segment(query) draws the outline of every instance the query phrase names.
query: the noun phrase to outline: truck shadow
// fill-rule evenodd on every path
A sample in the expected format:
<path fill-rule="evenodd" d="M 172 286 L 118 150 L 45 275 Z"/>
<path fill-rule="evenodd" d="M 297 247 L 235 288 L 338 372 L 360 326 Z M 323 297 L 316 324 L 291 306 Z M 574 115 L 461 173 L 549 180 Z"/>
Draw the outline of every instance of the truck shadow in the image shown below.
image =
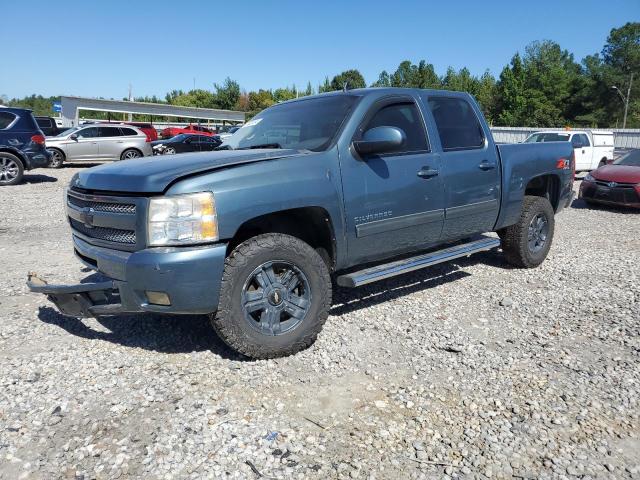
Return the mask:
<path fill-rule="evenodd" d="M 137 348 L 168 354 L 209 351 L 225 359 L 237 361 L 249 360 L 227 347 L 214 331 L 207 315 L 162 315 L 156 314 L 122 315 L 85 320 L 62 315 L 52 307 L 40 306 L 38 316 L 40 321 L 63 329 L 72 335 L 90 340 L 106 341 L 126 347 Z M 426 290 L 470 276 L 471 274 L 460 269 L 476 264 L 482 263 L 501 268 L 510 268 L 496 251 L 489 251 L 452 262 L 435 266 L 368 285 L 352 289 L 335 287 L 330 315 L 338 316 L 417 292 Z"/>

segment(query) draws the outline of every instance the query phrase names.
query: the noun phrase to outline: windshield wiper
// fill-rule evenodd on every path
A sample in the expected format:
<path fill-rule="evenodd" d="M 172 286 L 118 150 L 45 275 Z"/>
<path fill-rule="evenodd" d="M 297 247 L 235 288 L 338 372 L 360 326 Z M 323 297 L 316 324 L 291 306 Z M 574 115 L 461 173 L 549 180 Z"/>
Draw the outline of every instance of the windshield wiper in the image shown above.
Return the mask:
<path fill-rule="evenodd" d="M 236 150 L 257 149 L 270 149 L 268 148 L 275 149 L 282 149 L 282 146 L 278 143 L 266 143 L 262 144 L 258 144 L 244 147 L 238 148 Z"/>

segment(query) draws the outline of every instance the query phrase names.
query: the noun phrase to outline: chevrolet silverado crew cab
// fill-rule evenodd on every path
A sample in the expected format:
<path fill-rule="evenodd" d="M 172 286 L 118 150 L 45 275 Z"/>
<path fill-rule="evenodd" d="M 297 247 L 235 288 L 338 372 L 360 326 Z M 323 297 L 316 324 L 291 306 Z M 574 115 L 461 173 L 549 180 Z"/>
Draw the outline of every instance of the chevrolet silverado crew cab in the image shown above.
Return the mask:
<path fill-rule="evenodd" d="M 476 102 L 468 94 L 443 91 L 386 88 L 354 90 L 311 96 L 271 106 L 249 121 L 215 151 L 148 158 L 90 168 L 75 175 L 66 193 L 67 213 L 78 260 L 107 277 L 104 281 L 74 285 L 52 285 L 30 273 L 29 289 L 46 294 L 63 314 L 81 317 L 136 312 L 156 312 L 176 314 L 208 314 L 217 333 L 231 348 L 253 358 L 266 358 L 296 353 L 312 344 L 326 320 L 332 300 L 332 276 L 339 287 L 354 287 L 500 246 L 508 262 L 522 268 L 536 267 L 546 258 L 554 234 L 554 216 L 573 198 L 573 149 L 569 141 L 497 146 Z M 478 236 L 493 231 L 498 236 Z"/>

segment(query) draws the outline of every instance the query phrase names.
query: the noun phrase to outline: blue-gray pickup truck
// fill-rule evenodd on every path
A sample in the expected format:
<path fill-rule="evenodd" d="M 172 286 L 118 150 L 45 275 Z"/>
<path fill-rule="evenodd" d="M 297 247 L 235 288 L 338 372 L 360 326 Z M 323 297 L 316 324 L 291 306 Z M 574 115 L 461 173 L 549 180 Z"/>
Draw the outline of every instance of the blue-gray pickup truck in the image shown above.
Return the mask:
<path fill-rule="evenodd" d="M 508 263 L 525 268 L 536 267 L 546 258 L 554 234 L 554 216 L 572 200 L 575 162 L 571 143 L 559 142 L 497 146 L 478 106 L 469 94 L 444 91 L 387 88 L 354 90 L 307 97 L 271 106 L 249 121 L 215 151 L 131 160 L 87 169 L 73 177 L 65 196 L 76 257 L 87 266 L 103 274 L 104 281 L 74 285 L 53 285 L 29 273 L 29 289 L 46 294 L 63 314 L 80 317 L 139 312 L 210 315 L 213 328 L 231 348 L 253 358 L 268 358 L 296 353 L 313 343 L 327 318 L 332 299 L 332 285 L 354 287 L 500 246 Z"/>

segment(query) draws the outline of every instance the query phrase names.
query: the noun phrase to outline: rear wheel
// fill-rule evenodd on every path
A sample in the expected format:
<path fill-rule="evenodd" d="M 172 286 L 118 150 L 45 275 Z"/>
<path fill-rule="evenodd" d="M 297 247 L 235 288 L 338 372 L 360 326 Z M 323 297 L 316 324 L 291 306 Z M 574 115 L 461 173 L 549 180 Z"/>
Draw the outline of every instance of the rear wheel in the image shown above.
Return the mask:
<path fill-rule="evenodd" d="M 0 152 L 0 186 L 17 184 L 22 180 L 24 172 L 24 167 L 20 159 L 16 156 L 7 152 Z"/>
<path fill-rule="evenodd" d="M 264 234 L 250 239 L 239 245 L 226 260 L 221 288 L 218 312 L 211 316 L 212 325 L 223 341 L 236 351 L 253 358 L 271 358 L 293 354 L 310 346 L 315 340 L 327 318 L 331 299 L 331 281 L 329 272 L 323 259 L 312 247 L 297 238 L 282 234 Z"/>
<path fill-rule="evenodd" d="M 49 165 L 50 168 L 60 168 L 63 166 L 64 160 L 64 154 L 59 150 L 55 149 L 51 149 L 49 150 L 52 156 Z"/>
<path fill-rule="evenodd" d="M 138 158 L 142 156 L 141 152 L 135 149 L 126 149 L 121 155 L 121 160 L 126 160 Z"/>
<path fill-rule="evenodd" d="M 553 238 L 555 222 L 553 208 L 546 198 L 534 196 L 525 196 L 523 203 L 523 208 L 518 222 L 502 230 L 499 234 L 502 241 L 502 248 L 508 263 L 521 268 L 534 268 L 541 264 L 547 256 Z"/>

